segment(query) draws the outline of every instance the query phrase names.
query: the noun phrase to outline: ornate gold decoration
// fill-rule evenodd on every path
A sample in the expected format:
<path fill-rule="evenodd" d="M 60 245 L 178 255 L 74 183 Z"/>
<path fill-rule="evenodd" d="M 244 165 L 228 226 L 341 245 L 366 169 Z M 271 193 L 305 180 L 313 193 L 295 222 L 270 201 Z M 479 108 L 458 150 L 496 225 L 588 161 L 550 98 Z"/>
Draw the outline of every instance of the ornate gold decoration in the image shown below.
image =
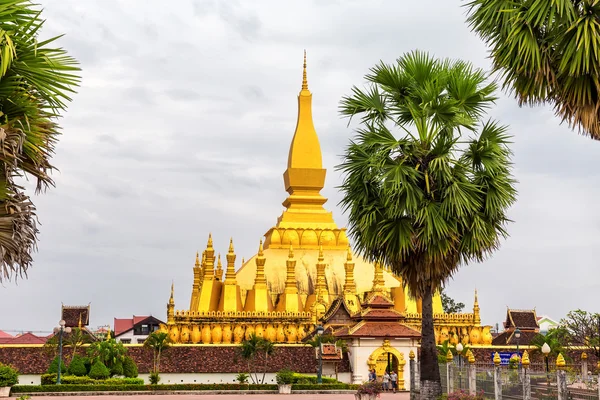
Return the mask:
<path fill-rule="evenodd" d="M 410 360 L 414 360 L 415 358 L 415 354 L 413 350 L 411 349 L 409 354 L 409 358 Z"/>
<path fill-rule="evenodd" d="M 562 354 L 560 352 L 556 360 L 556 367 L 559 369 L 563 369 L 566 367 L 566 363 L 563 355 Z"/>
<path fill-rule="evenodd" d="M 530 361 L 529 356 L 527 350 L 525 350 L 522 356 L 521 362 L 524 368 L 528 368 L 530 365 Z"/>
<path fill-rule="evenodd" d="M 501 362 L 501 359 L 498 352 L 497 352 L 494 354 L 493 361 L 496 366 L 499 366 Z"/>

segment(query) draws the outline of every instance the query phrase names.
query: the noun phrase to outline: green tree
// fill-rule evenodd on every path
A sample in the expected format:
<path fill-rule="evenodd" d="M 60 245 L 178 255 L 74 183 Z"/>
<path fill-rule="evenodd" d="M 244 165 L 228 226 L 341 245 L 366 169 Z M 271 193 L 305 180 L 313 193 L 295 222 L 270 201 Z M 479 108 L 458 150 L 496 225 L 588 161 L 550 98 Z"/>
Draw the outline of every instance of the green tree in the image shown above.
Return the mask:
<path fill-rule="evenodd" d="M 110 371 L 108 367 L 99 359 L 96 359 L 92 364 L 89 374 L 90 378 L 98 380 L 110 378 Z"/>
<path fill-rule="evenodd" d="M 354 239 L 356 250 L 367 260 L 387 265 L 400 276 L 412 296 L 422 299 L 421 398 L 436 398 L 442 393 L 433 326 L 432 296 L 460 266 L 473 260 L 481 261 L 500 245 L 500 240 L 507 235 L 505 227 L 508 221 L 506 211 L 515 200 L 516 194 L 511 169 L 509 142 L 506 128 L 492 121 L 482 121 L 485 112 L 494 102 L 495 83 L 486 83 L 487 75 L 464 61 L 436 60 L 424 52 L 415 51 L 401 56 L 394 65 L 378 64 L 366 77 L 368 89 L 352 88 L 352 96 L 344 97 L 341 103 L 341 114 L 350 117 L 361 115 L 361 126 L 345 152 L 343 163 L 338 167 L 345 175 L 341 188 L 343 196 L 341 203 L 348 215 L 350 236 Z"/>
<path fill-rule="evenodd" d="M 144 347 L 152 349 L 153 353 L 153 373 L 159 373 L 160 367 L 160 361 L 161 355 L 165 350 L 169 348 L 172 342 L 167 332 L 155 331 L 150 334 L 147 338 L 144 343 Z"/>
<path fill-rule="evenodd" d="M 520 0 L 470 0 L 466 5 L 468 9 L 468 24 L 489 46 L 494 69 L 500 72 L 505 88 L 512 92 L 521 104 L 535 105 L 546 102 L 554 107 L 555 114 L 572 127 L 577 127 L 580 132 L 600 140 L 600 102 L 599 97 L 600 83 L 598 79 L 600 75 L 600 3 L 596 0 L 564 0 L 542 1 Z"/>
<path fill-rule="evenodd" d="M 465 304 L 461 302 L 457 302 L 446 294 L 444 290 L 441 290 L 440 294 L 443 308 L 445 313 L 460 313 L 465 309 Z"/>
<path fill-rule="evenodd" d="M 77 354 L 72 357 L 67 370 L 70 375 L 81 376 L 85 376 L 87 373 L 87 369 L 85 365 L 85 359 Z"/>
<path fill-rule="evenodd" d="M 593 313 L 578 309 L 579 310 L 570 311 L 565 318 L 561 320 L 560 325 L 559 336 L 562 343 L 571 346 L 582 346 L 586 348 L 595 355 L 598 360 L 600 360 L 600 313 Z"/>
<path fill-rule="evenodd" d="M 54 373 L 58 373 L 58 368 L 59 358 L 57 355 L 52 361 L 49 366 L 47 370 L 48 375 L 49 374 Z M 63 374 L 67 372 L 67 366 L 66 366 L 64 361 L 62 361 L 61 364 L 61 373 Z"/>
<path fill-rule="evenodd" d="M 241 355 L 243 359 L 247 361 L 248 372 L 254 384 L 264 383 L 268 361 L 268 357 L 272 355 L 275 351 L 274 343 L 267 339 L 260 337 L 253 333 L 250 338 L 241 342 Z M 256 364 L 258 358 L 263 358 L 263 371 L 262 380 L 259 380 L 258 375 L 258 367 Z"/>
<path fill-rule="evenodd" d="M 61 130 L 56 120 L 64 110 L 80 80 L 78 73 L 77 61 L 68 55 L 66 51 L 56 45 L 57 36 L 40 42 L 37 37 L 45 22 L 29 0 L 5 0 L 0 3 L 0 199 L 0 281 L 25 276 L 32 262 L 32 252 L 36 245 L 38 230 L 34 204 L 21 186 L 15 181 L 25 176 L 33 177 L 37 182 L 37 192 L 55 184 L 49 174 L 54 168 L 50 161 Z"/>
<path fill-rule="evenodd" d="M 136 378 L 138 375 L 138 369 L 136 364 L 131 357 L 127 356 L 124 358 L 123 365 L 123 375 L 128 378 Z"/>
<path fill-rule="evenodd" d="M 122 363 L 126 355 L 127 350 L 122 343 L 118 342 L 113 338 L 99 342 L 95 342 L 90 345 L 88 349 L 88 355 L 90 358 L 92 365 L 92 369 L 97 361 L 101 361 L 102 363 L 110 372 L 115 364 Z"/>
<path fill-rule="evenodd" d="M 551 329 L 545 334 L 538 334 L 532 338 L 530 344 L 534 346 L 541 352 L 544 343 L 547 343 L 551 350 L 549 356 L 553 357 L 557 357 L 561 352 L 565 358 L 568 355 L 565 351 L 566 331 L 561 327 L 557 328 Z"/>
<path fill-rule="evenodd" d="M 92 337 L 81 328 L 72 328 L 71 332 L 63 334 L 63 356 L 69 363 L 73 357 L 77 354 L 77 350 L 84 344 L 88 344 L 92 342 Z M 58 354 L 58 345 L 59 339 L 58 335 L 55 335 L 48 339 L 44 345 L 48 353 L 54 355 Z M 71 349 L 70 353 L 65 353 L 64 350 L 66 347 Z"/>

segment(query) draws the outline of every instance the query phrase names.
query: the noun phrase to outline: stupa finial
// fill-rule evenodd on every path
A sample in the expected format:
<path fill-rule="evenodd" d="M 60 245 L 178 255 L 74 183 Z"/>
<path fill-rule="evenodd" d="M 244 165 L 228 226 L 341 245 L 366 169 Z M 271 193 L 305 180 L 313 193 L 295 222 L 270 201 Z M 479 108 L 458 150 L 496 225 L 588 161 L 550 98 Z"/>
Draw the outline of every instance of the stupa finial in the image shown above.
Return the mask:
<path fill-rule="evenodd" d="M 169 304 L 174 304 L 174 282 L 172 281 L 170 297 L 169 302 Z"/>
<path fill-rule="evenodd" d="M 212 248 L 213 246 L 213 244 L 212 233 L 209 233 L 208 241 L 207 244 L 207 248 Z"/>
<path fill-rule="evenodd" d="M 303 71 L 302 90 L 308 90 L 307 76 L 307 72 L 306 67 L 307 67 L 306 56 L 306 50 L 304 50 L 304 54 Z"/>
<path fill-rule="evenodd" d="M 195 267 L 198 268 L 200 267 L 200 264 L 199 253 L 197 250 L 195 262 Z"/>
<path fill-rule="evenodd" d="M 352 261 L 352 255 L 351 248 L 352 247 L 348 246 L 347 251 L 347 261 Z"/>
<path fill-rule="evenodd" d="M 262 257 L 264 255 L 263 248 L 263 242 L 261 238 L 259 245 L 259 250 L 257 256 Z"/>
<path fill-rule="evenodd" d="M 318 261 L 320 262 L 324 261 L 324 258 L 322 245 L 319 245 Z"/>
<path fill-rule="evenodd" d="M 230 253 L 234 253 L 233 239 L 231 237 L 230 239 L 230 243 L 228 251 Z"/>
<path fill-rule="evenodd" d="M 293 258 L 294 258 L 293 246 L 290 243 L 288 258 L 292 259 Z"/>

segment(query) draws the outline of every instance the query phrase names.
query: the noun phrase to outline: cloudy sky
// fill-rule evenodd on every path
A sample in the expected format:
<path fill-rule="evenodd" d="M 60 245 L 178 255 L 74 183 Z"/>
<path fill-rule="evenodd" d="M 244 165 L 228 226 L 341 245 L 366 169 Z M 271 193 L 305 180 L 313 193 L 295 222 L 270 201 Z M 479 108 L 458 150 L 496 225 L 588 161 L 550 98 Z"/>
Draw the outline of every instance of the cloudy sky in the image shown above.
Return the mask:
<path fill-rule="evenodd" d="M 325 193 L 339 225 L 347 222 L 337 206 L 340 177 L 333 169 L 353 132 L 336 112 L 339 101 L 379 59 L 390 63 L 404 52 L 420 48 L 441 57 L 462 58 L 487 69 L 486 47 L 465 26 L 461 0 L 416 1 L 202 1 L 180 0 L 172 3 L 144 0 L 41 0 L 46 24 L 43 37 L 65 33 L 59 43 L 81 62 L 83 83 L 63 121 L 64 132 L 54 161 L 61 171 L 55 174 L 57 188 L 35 198 L 42 224 L 39 249 L 28 279 L 5 284 L 0 290 L 0 331 L 50 331 L 58 322 L 61 303 L 72 305 L 91 304 L 91 326 L 111 324 L 114 317 L 152 314 L 164 319 L 171 280 L 175 283 L 175 298 L 178 308 L 187 308 L 192 284 L 192 268 L 196 251 L 204 248 L 208 233 L 212 231 L 217 249 L 224 252 L 232 235 L 239 258 L 252 256 L 262 235 L 274 224 L 286 196 L 281 179 L 296 121 L 296 98 L 301 82 L 302 50 L 308 49 L 309 84 L 314 96 L 314 121 L 322 146 L 325 166 L 329 169 Z M 576 307 L 598 312 L 600 215 L 596 202 L 600 192 L 599 143 L 580 136 L 561 126 L 549 107 L 519 108 L 514 100 L 504 95 L 492 113 L 514 134 L 515 172 L 519 182 L 519 200 L 509 214 L 515 222 L 509 228 L 511 237 L 490 261 L 464 267 L 447 288 L 450 294 L 470 307 L 477 286 L 484 324 L 502 322 L 507 308 L 534 308 L 557 319 Z"/>

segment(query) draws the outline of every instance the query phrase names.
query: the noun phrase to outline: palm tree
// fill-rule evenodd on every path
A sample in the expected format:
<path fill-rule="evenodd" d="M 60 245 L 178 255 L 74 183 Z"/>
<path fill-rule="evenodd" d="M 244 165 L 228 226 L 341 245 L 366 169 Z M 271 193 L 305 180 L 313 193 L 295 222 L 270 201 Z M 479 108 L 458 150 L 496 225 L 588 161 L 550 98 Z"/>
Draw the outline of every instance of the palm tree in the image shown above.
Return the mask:
<path fill-rule="evenodd" d="M 160 331 L 154 331 L 145 340 L 143 345 L 144 347 L 152 349 L 153 353 L 153 371 L 156 375 L 160 370 L 160 361 L 161 355 L 165 350 L 169 348 L 172 342 L 170 337 L 169 337 L 168 333 Z"/>
<path fill-rule="evenodd" d="M 50 161 L 61 130 L 56 120 L 65 109 L 66 105 L 79 82 L 77 62 L 61 48 L 54 47 L 57 37 L 42 41 L 36 40 L 44 22 L 29 0 L 5 0 L 0 3 L 0 251 L 2 255 L 0 261 L 0 282 L 25 275 L 32 262 L 31 254 L 36 245 L 38 230 L 34 204 L 16 181 L 29 175 L 37 181 L 37 192 L 55 184 L 49 174 L 54 168 Z"/>
<path fill-rule="evenodd" d="M 421 398 L 437 398 L 441 390 L 433 323 L 432 297 L 457 270 L 459 266 L 473 260 L 481 261 L 499 246 L 501 238 L 506 237 L 507 210 L 515 200 L 516 192 L 512 175 L 506 128 L 492 121 L 482 122 L 483 114 L 494 102 L 495 83 L 486 83 L 487 74 L 463 61 L 437 60 L 426 53 L 415 51 L 401 56 L 394 65 L 377 64 L 366 77 L 368 89 L 353 87 L 351 96 L 344 97 L 340 108 L 343 116 L 361 116 L 361 128 L 346 150 L 342 164 L 337 167 L 344 173 L 341 205 L 348 214 L 350 235 L 358 252 L 370 262 L 382 262 L 399 275 L 411 295 L 422 299 Z M 461 138 L 468 133 L 472 138 Z"/>
<path fill-rule="evenodd" d="M 584 135 L 590 135 L 593 139 L 600 140 L 600 82 L 598 78 L 600 74 L 600 2 L 596 0 L 565 0 L 543 1 L 517 0 L 470 0 L 466 5 L 468 9 L 468 24 L 489 46 L 494 69 L 500 72 L 506 88 L 515 95 L 520 104 L 534 105 L 544 103 L 553 105 L 556 115 Z"/>
<path fill-rule="evenodd" d="M 275 351 L 274 343 L 269 340 L 259 336 L 258 337 L 254 332 L 250 337 L 241 343 L 241 355 L 247 362 L 248 372 L 254 384 L 264 383 L 266 373 L 266 369 L 268 365 L 268 357 L 272 355 Z M 254 364 L 257 357 L 260 356 L 264 357 L 263 372 L 262 380 L 258 380 L 257 369 Z M 252 374 L 254 369 L 254 377 Z"/>

